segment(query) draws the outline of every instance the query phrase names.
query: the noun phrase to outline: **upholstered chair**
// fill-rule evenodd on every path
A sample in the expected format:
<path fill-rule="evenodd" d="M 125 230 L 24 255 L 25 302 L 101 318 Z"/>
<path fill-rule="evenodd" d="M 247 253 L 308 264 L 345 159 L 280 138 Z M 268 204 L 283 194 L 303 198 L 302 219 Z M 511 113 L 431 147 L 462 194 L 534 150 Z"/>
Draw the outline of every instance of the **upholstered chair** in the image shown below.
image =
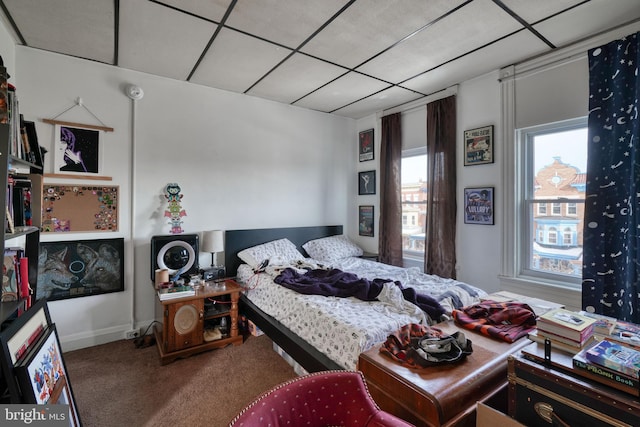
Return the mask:
<path fill-rule="evenodd" d="M 358 371 L 336 371 L 323 371 L 299 377 L 281 384 L 259 396 L 236 416 L 230 423 L 230 427 L 247 427 L 306 426 L 310 427 L 331 426 L 369 427 L 400 426 L 404 427 L 412 425 L 380 409 L 370 395 L 362 373 Z"/>

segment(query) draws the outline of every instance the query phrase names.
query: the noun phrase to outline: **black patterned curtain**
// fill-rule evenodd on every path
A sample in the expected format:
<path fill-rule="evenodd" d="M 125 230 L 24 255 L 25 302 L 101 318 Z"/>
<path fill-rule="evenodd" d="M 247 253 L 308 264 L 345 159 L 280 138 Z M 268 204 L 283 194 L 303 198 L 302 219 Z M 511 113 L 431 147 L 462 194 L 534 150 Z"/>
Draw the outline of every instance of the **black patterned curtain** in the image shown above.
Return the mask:
<path fill-rule="evenodd" d="M 589 83 L 590 89 L 588 127 L 588 155 L 583 244 L 583 263 L 582 301 L 584 309 L 640 324 L 640 292 L 638 251 L 640 230 L 638 218 L 640 203 L 640 120 L 638 114 L 640 87 L 638 71 L 640 63 L 640 32 L 589 51 Z"/>

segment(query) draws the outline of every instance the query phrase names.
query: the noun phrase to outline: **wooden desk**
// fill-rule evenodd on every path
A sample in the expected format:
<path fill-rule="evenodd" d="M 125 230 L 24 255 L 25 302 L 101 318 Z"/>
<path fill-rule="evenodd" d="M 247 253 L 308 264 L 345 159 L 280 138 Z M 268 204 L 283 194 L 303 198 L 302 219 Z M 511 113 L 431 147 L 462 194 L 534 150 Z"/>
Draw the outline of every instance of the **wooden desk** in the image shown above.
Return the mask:
<path fill-rule="evenodd" d="M 485 402 L 500 401 L 499 409 L 506 411 L 507 393 L 507 357 L 531 342 L 525 337 L 513 344 L 496 340 L 461 328 L 450 321 L 435 325 L 449 334 L 461 330 L 472 342 L 473 352 L 465 361 L 455 364 L 416 369 L 407 368 L 379 352 L 380 344 L 360 355 L 358 368 L 364 373 L 370 391 L 375 401 L 382 409 L 419 426 L 475 426 L 475 408 L 478 401 Z"/>

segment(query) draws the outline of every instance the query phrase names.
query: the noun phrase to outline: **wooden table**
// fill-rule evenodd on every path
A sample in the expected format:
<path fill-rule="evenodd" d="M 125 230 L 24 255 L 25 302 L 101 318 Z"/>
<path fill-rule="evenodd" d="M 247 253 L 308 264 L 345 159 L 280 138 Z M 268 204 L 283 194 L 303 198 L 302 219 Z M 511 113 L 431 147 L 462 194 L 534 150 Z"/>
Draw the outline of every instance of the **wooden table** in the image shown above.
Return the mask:
<path fill-rule="evenodd" d="M 434 325 L 448 333 L 462 331 L 472 342 L 473 352 L 465 361 L 455 364 L 416 369 L 407 368 L 379 352 L 380 344 L 360 355 L 358 367 L 364 374 L 370 391 L 375 401 L 382 409 L 419 426 L 475 426 L 475 409 L 477 401 L 488 402 L 499 409 L 506 411 L 507 395 L 507 357 L 531 342 L 525 337 L 511 344 L 460 328 L 450 321 Z"/>

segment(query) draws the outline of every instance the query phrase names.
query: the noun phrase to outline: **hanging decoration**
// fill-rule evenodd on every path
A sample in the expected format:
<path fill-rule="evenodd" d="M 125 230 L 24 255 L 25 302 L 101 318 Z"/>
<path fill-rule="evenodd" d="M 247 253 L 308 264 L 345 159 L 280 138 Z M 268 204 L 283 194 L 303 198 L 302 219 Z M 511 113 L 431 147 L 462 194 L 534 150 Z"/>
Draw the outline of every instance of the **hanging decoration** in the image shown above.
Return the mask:
<path fill-rule="evenodd" d="M 168 208 L 165 212 L 165 217 L 170 218 L 169 223 L 171 225 L 170 234 L 179 234 L 184 232 L 181 226 L 183 222 L 181 217 L 187 216 L 186 211 L 182 209 L 181 202 L 183 195 L 181 193 L 181 187 L 176 183 L 168 183 L 165 189 L 165 197 L 168 202 Z"/>

